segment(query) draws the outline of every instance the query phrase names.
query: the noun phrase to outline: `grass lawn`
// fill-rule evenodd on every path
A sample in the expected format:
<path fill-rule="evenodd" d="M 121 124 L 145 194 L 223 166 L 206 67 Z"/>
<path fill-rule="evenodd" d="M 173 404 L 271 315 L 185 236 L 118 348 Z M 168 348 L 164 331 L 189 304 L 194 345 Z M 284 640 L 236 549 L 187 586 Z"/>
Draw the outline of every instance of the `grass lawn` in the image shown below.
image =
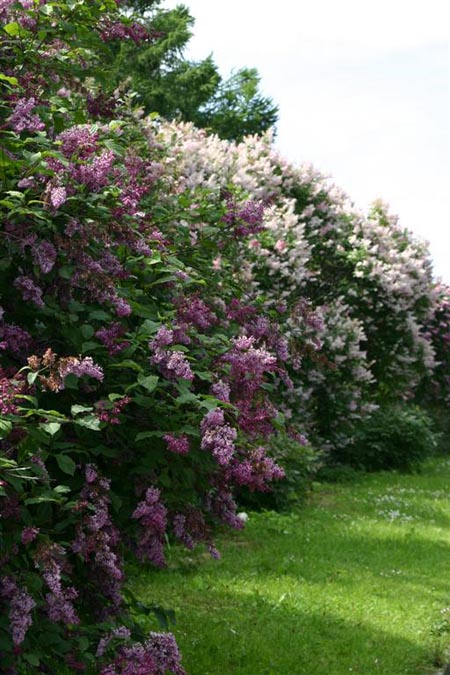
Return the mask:
<path fill-rule="evenodd" d="M 142 601 L 176 610 L 177 624 L 172 628 L 183 654 L 183 663 L 189 675 L 333 675 L 347 674 L 422 675 L 435 672 L 450 639 L 450 459 L 429 461 L 421 474 L 405 475 L 386 473 L 364 476 L 357 483 L 317 485 L 309 504 L 293 514 L 252 513 L 244 531 L 219 536 L 216 542 L 223 558 L 217 562 L 202 550 L 187 552 L 174 546 L 169 553 L 167 570 L 141 570 L 133 581 L 132 589 Z"/>

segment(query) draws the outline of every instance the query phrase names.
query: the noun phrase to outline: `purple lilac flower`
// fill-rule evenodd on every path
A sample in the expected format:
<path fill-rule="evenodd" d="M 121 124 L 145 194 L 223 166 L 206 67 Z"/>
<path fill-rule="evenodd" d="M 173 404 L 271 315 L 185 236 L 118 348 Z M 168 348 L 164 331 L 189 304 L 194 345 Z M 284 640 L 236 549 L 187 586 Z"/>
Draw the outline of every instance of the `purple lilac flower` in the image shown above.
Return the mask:
<path fill-rule="evenodd" d="M 35 527 L 28 526 L 28 527 L 23 528 L 21 535 L 21 541 L 23 545 L 27 545 L 35 540 L 40 531 L 40 529 Z"/>
<path fill-rule="evenodd" d="M 153 341 L 149 342 L 149 348 L 154 351 L 163 347 L 173 345 L 173 331 L 169 329 L 163 325 L 159 329 Z"/>
<path fill-rule="evenodd" d="M 52 188 L 51 189 L 49 195 L 50 202 L 54 209 L 59 209 L 65 202 L 67 198 L 67 192 L 64 186 L 57 186 Z"/>
<path fill-rule="evenodd" d="M 140 525 L 139 537 L 137 547 L 137 554 L 140 559 L 147 559 L 154 563 L 157 567 L 165 567 L 165 561 L 163 547 L 163 542 L 167 524 L 167 510 L 160 501 L 160 491 L 156 488 L 151 487 L 147 489 L 144 500 L 139 503 L 132 515 L 132 518 L 138 521 Z"/>
<path fill-rule="evenodd" d="M 50 272 L 54 266 L 56 260 L 57 254 L 56 250 L 52 243 L 45 241 L 41 241 L 35 248 L 34 246 L 32 252 L 33 262 L 41 268 L 42 273 L 46 274 Z"/>
<path fill-rule="evenodd" d="M 188 439 L 186 435 L 182 435 L 178 437 L 172 434 L 165 434 L 163 437 L 167 444 L 168 449 L 172 452 L 176 454 L 181 454 L 183 455 L 189 453 L 189 443 Z"/>
<path fill-rule="evenodd" d="M 87 575 L 92 585 L 97 591 L 96 608 L 99 618 L 105 619 L 112 613 L 116 613 L 122 601 L 121 588 L 123 581 L 123 573 L 119 557 L 115 551 L 120 539 L 118 531 L 112 523 L 109 512 L 109 495 L 110 485 L 109 481 L 101 477 L 93 465 L 87 465 L 85 469 L 86 482 L 80 493 L 79 509 L 85 509 L 85 514 L 77 527 L 75 540 L 71 543 L 73 552 L 80 555 L 86 564 Z M 100 603 L 97 596 L 101 598 Z"/>
<path fill-rule="evenodd" d="M 196 295 L 182 299 L 177 302 L 177 314 L 178 320 L 182 323 L 192 324 L 200 329 L 205 330 L 215 323 L 217 319 L 216 314 L 210 310 L 210 308 Z"/>
<path fill-rule="evenodd" d="M 130 342 L 126 340 L 119 340 L 125 332 L 125 328 L 118 322 L 113 322 L 107 327 L 105 327 L 96 331 L 95 335 L 107 348 L 110 355 L 114 355 L 118 353 L 129 346 Z"/>
<path fill-rule="evenodd" d="M 33 302 L 36 306 L 40 308 L 44 307 L 44 303 L 42 297 L 43 292 L 41 288 L 35 284 L 31 278 L 24 276 L 19 276 L 14 280 L 14 285 L 20 292 L 24 301 L 29 301 Z"/>
<path fill-rule="evenodd" d="M 272 458 L 268 457 L 264 448 L 260 446 L 250 452 L 249 456 L 243 462 L 235 464 L 232 469 L 232 476 L 237 485 L 245 485 L 252 491 L 267 491 L 269 488 L 266 483 L 283 478 L 285 475 L 284 471 L 280 466 L 276 464 Z"/>
<path fill-rule="evenodd" d="M 100 639 L 97 649 L 96 654 L 97 658 L 102 657 L 105 653 L 108 647 L 110 642 L 115 638 L 129 640 L 131 636 L 130 630 L 124 626 L 119 627 L 114 629 L 104 637 Z"/>
<path fill-rule="evenodd" d="M 70 171 L 74 179 L 79 183 L 84 184 L 91 192 L 96 192 L 109 183 L 109 175 L 111 171 L 115 156 L 111 150 L 105 150 L 99 155 L 94 157 L 90 163 L 82 164 L 75 164 L 70 167 Z"/>
<path fill-rule="evenodd" d="M 65 624 L 79 624 L 79 618 L 72 603 L 78 596 L 78 592 L 72 587 L 63 587 L 62 582 L 62 576 L 65 563 L 65 549 L 58 544 L 52 543 L 41 547 L 36 556 L 36 559 L 42 572 L 42 576 L 50 592 L 45 595 L 47 614 L 52 621 L 61 622 Z"/>
<path fill-rule="evenodd" d="M 213 384 L 211 388 L 211 393 L 218 399 L 225 402 L 230 402 L 230 386 L 225 382 L 221 380 Z"/>
<path fill-rule="evenodd" d="M 32 132 L 41 131 L 45 129 L 45 124 L 40 120 L 39 116 L 33 113 L 32 112 L 37 105 L 36 99 L 32 97 L 28 99 L 24 98 L 19 99 L 15 105 L 13 113 L 9 119 L 9 123 L 15 132 L 19 133 L 25 130 Z"/>
<path fill-rule="evenodd" d="M 236 511 L 237 507 L 232 495 L 227 489 L 221 488 L 209 496 L 207 503 L 208 508 L 210 511 L 219 521 L 228 525 L 235 529 L 241 529 L 245 526 L 241 519 L 237 516 Z"/>
<path fill-rule="evenodd" d="M 234 442 L 237 436 L 236 429 L 225 423 L 223 411 L 218 407 L 205 415 L 201 423 L 201 431 L 202 435 L 201 444 L 201 449 L 210 451 L 212 455 L 221 466 L 227 466 L 230 462 L 235 452 L 235 447 Z"/>
<path fill-rule="evenodd" d="M 96 152 L 98 148 L 98 133 L 95 128 L 88 125 L 76 125 L 64 131 L 57 136 L 57 140 L 61 142 L 61 151 L 68 160 L 74 155 L 81 159 L 86 159 Z"/>
<path fill-rule="evenodd" d="M 81 359 L 73 357 L 62 358 L 58 371 L 60 376 L 64 381 L 64 378 L 71 374 L 77 377 L 89 376 L 102 382 L 104 375 L 102 369 L 94 363 L 92 357 L 85 357 Z"/>
<path fill-rule="evenodd" d="M 0 581 L 0 596 L 9 601 L 10 607 L 9 616 L 11 633 L 14 646 L 17 647 L 23 642 L 27 631 L 32 624 L 31 610 L 36 606 L 34 599 L 29 595 L 27 591 L 17 585 L 16 581 L 11 577 L 5 576 Z"/>
<path fill-rule="evenodd" d="M 194 375 L 186 358 L 182 351 L 174 350 L 169 350 L 157 348 L 150 360 L 150 362 L 158 366 L 163 375 L 169 379 L 181 378 L 192 381 L 194 379 Z"/>

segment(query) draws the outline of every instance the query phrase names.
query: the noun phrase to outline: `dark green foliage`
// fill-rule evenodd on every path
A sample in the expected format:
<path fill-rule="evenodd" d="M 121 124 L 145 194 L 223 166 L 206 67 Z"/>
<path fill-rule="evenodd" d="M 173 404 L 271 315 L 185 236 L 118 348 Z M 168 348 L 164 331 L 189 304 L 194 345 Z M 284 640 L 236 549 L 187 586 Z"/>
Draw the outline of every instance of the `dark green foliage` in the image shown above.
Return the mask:
<path fill-rule="evenodd" d="M 356 433 L 354 443 L 341 451 L 342 456 L 338 459 L 355 467 L 370 470 L 398 469 L 406 471 L 414 469 L 423 460 L 435 452 L 438 441 L 438 436 L 434 429 L 432 418 L 423 410 L 413 405 L 405 406 L 398 405 L 381 407 L 370 417 L 363 421 Z"/>
<path fill-rule="evenodd" d="M 161 9 L 158 2 L 144 0 L 140 2 L 128 2 L 127 6 L 134 9 L 140 19 L 146 21 L 158 36 L 157 40 L 139 44 L 128 41 L 117 45 L 116 52 L 114 81 L 116 86 L 125 82 L 139 95 L 139 100 L 146 113 L 157 113 L 167 119 L 179 119 L 190 121 L 227 139 L 240 139 L 247 134 L 260 134 L 276 124 L 278 109 L 270 98 L 262 96 L 259 90 L 260 78 L 255 68 L 241 68 L 224 81 L 211 55 L 200 61 L 189 61 L 182 55 L 192 34 L 194 20 L 187 8 L 181 5 L 172 10 Z"/>

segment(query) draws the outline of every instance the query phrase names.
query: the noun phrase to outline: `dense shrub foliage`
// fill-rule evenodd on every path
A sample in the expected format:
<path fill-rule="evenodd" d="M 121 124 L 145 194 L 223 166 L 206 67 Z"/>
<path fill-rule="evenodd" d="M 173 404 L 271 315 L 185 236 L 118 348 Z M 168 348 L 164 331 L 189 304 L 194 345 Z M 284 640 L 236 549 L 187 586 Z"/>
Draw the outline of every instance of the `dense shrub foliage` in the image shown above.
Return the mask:
<path fill-rule="evenodd" d="M 130 558 L 163 567 L 165 544 L 173 538 L 189 548 L 202 541 L 215 558 L 214 528 L 218 522 L 241 529 L 234 496 L 268 491 L 288 470 L 288 477 L 274 493 L 274 503 L 284 507 L 317 465 L 317 454 L 341 457 L 353 446 L 356 427 L 382 403 L 414 398 L 422 381 L 428 397 L 449 398 L 444 344 L 448 338 L 448 295 L 435 289 L 426 252 L 379 204 L 368 218 L 354 212 L 345 196 L 310 167 L 292 168 L 272 150 L 270 134 L 229 143 L 187 124 L 144 118 L 124 88 L 113 89 L 111 73 L 119 43 L 157 44 L 161 34 L 121 13 L 116 0 L 4 1 L 0 3 L 2 62 L 1 145 L 0 370 L 0 656 L 3 672 L 45 672 L 56 660 L 72 671 L 95 671 L 103 675 L 184 673 L 172 634 L 142 631 L 136 616 L 141 607 L 126 589 L 125 566 Z M 162 608 L 152 608 L 163 622 Z M 408 417 L 405 435 L 414 427 Z"/>

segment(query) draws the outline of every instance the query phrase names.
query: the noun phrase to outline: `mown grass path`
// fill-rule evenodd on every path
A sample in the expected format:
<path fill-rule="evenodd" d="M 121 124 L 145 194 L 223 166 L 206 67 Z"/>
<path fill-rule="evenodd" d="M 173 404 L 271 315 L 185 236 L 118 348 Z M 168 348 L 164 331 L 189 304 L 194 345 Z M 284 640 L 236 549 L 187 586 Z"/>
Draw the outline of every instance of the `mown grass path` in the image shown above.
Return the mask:
<path fill-rule="evenodd" d="M 190 675 L 338 675 L 345 674 L 424 675 L 435 672 L 446 646 L 450 646 L 450 459 L 427 463 L 421 474 L 403 475 L 385 473 L 362 477 L 358 483 L 316 486 L 310 504 L 293 514 L 251 513 L 245 531 L 218 538 L 222 559 L 216 562 L 200 551 L 190 555 L 174 547 L 168 556 L 168 570 L 141 572 L 134 582 L 134 591 L 143 601 L 176 609 L 177 623 L 173 629 L 185 658 L 183 662 Z"/>

